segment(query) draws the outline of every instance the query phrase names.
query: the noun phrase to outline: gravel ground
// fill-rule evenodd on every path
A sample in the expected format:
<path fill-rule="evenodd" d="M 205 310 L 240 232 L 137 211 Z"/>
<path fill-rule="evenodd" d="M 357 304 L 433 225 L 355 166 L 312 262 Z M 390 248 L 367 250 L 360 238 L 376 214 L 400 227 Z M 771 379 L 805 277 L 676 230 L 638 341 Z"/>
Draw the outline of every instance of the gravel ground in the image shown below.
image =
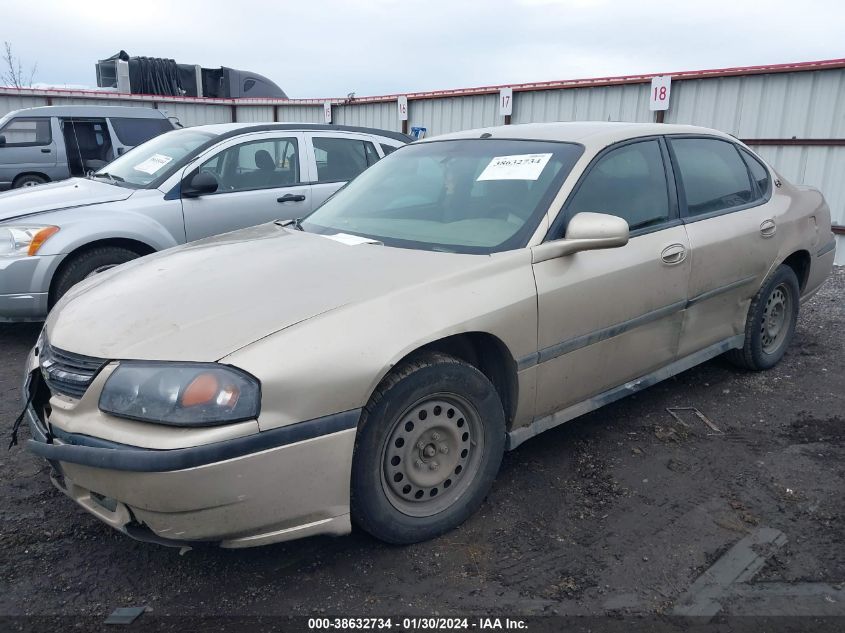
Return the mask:
<path fill-rule="evenodd" d="M 825 582 L 840 588 L 845 578 L 845 387 L 845 269 L 839 268 L 814 300 L 803 306 L 796 337 L 782 364 L 767 373 L 742 373 L 718 359 L 549 432 L 506 455 L 500 475 L 480 511 L 457 530 L 434 541 L 406 547 L 387 546 L 358 531 L 343 538 L 317 538 L 238 552 L 206 547 L 180 555 L 178 550 L 133 541 L 89 516 L 51 486 L 44 464 L 20 449 L 0 453 L 0 615 L 40 613 L 103 617 L 119 606 L 149 605 L 156 614 L 300 615 L 457 614 L 659 614 L 668 612 L 701 573 L 745 535 L 762 525 L 783 531 L 788 540 L 757 575 L 754 582 L 802 585 Z M 7 430 L 18 411 L 22 363 L 39 330 L 36 325 L 0 325 L 0 425 Z M 679 412 L 683 425 L 666 412 L 670 407 L 696 407 L 722 432 L 717 434 L 691 412 Z M 802 600 L 785 598 L 777 604 L 786 613 L 797 613 Z M 827 596 L 827 613 L 845 615 L 845 605 Z M 735 600 L 727 608 L 742 614 L 744 600 Z"/>

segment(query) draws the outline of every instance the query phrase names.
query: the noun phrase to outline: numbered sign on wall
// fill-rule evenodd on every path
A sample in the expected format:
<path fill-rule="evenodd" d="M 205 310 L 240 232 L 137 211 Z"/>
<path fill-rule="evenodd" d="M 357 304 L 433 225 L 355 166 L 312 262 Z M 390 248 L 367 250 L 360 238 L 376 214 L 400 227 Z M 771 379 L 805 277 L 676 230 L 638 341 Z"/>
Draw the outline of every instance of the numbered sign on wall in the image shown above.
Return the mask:
<path fill-rule="evenodd" d="M 664 111 L 669 108 L 671 81 L 671 76 L 663 76 L 653 77 L 651 82 L 650 107 L 650 111 Z"/>
<path fill-rule="evenodd" d="M 325 102 L 323 108 L 324 106 L 324 120 L 326 124 L 330 124 L 332 121 L 332 107 L 330 102 Z"/>
<path fill-rule="evenodd" d="M 408 120 L 408 102 L 406 96 L 399 96 L 397 99 L 399 120 L 404 121 Z"/>
<path fill-rule="evenodd" d="M 503 116 L 508 116 L 512 114 L 513 102 L 513 88 L 501 88 L 499 95 L 499 113 Z"/>

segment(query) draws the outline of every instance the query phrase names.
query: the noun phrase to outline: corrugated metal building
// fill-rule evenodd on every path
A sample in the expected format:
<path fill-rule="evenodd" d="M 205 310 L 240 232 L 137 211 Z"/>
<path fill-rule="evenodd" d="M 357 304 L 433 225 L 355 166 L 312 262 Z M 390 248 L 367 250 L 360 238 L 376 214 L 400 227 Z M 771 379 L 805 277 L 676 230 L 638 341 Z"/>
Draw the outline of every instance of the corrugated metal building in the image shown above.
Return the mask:
<path fill-rule="evenodd" d="M 240 100 L 159 97 L 70 90 L 0 89 L 0 115 L 14 109 L 53 104 L 123 104 L 162 108 L 188 125 L 237 121 L 242 122 L 277 121 L 324 122 L 323 103 L 331 102 L 333 123 L 401 130 L 404 125 L 425 127 L 429 136 L 470 128 L 513 123 L 578 120 L 653 121 L 656 115 L 648 107 L 650 82 L 654 74 L 513 85 L 513 112 L 508 121 L 498 111 L 499 86 L 408 94 L 408 122 L 399 121 L 396 95 L 344 99 Z M 694 124 L 724 130 L 747 142 L 791 181 L 819 187 L 828 199 L 839 236 L 837 263 L 845 263 L 845 59 L 814 62 L 672 73 L 671 106 L 665 114 L 665 122 Z"/>

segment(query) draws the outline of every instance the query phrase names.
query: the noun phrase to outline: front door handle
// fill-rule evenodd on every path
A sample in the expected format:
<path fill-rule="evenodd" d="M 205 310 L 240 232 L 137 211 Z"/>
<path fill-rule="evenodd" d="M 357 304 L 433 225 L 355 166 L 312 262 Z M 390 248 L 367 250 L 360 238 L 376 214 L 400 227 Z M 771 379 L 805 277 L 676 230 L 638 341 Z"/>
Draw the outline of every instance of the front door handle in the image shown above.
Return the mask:
<path fill-rule="evenodd" d="M 305 195 L 299 194 L 287 194 L 277 199 L 277 202 L 281 203 L 292 202 L 300 202 L 305 201 L 306 198 Z"/>
<path fill-rule="evenodd" d="M 760 225 L 760 234 L 765 238 L 771 237 L 776 234 L 777 228 L 776 223 L 772 219 L 768 219 L 763 221 Z"/>
<path fill-rule="evenodd" d="M 661 258 L 663 262 L 669 265 L 674 265 L 682 263 L 686 258 L 686 248 L 680 244 L 673 244 L 663 249 L 661 253 Z"/>
<path fill-rule="evenodd" d="M 52 151 L 48 148 L 43 148 L 39 151 L 41 151 L 41 153 L 49 153 Z"/>

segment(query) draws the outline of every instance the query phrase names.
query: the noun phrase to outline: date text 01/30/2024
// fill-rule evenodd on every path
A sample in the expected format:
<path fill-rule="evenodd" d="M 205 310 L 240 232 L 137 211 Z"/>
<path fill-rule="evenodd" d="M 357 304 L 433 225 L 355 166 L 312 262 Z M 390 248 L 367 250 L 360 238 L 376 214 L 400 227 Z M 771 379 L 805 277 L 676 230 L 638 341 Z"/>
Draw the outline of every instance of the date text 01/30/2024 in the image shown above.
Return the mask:
<path fill-rule="evenodd" d="M 309 630 L 389 630 L 394 628 L 401 630 L 527 630 L 527 624 L 524 620 L 498 617 L 461 618 L 428 617 L 384 618 L 376 618 L 309 618 L 308 623 Z"/>

